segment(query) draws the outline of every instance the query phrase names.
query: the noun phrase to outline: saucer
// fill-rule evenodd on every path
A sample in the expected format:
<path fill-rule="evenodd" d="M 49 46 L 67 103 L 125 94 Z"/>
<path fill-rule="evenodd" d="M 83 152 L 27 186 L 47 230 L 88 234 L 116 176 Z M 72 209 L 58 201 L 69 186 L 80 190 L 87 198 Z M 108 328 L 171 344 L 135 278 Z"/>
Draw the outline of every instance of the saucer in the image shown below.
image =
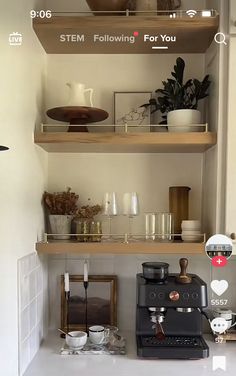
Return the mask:
<path fill-rule="evenodd" d="M 83 346 L 75 347 L 68 346 L 69 350 L 75 351 L 83 349 L 83 347 L 86 345 L 81 345 Z"/>

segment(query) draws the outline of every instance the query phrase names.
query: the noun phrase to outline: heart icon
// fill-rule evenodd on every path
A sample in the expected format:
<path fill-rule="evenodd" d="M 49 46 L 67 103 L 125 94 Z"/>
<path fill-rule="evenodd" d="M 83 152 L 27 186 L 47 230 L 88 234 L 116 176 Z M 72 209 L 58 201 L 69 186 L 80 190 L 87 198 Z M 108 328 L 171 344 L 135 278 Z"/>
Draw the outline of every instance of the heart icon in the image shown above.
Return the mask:
<path fill-rule="evenodd" d="M 213 291 L 214 292 L 219 296 L 221 296 L 228 288 L 228 282 L 225 280 L 213 280 L 211 283 L 211 288 Z"/>

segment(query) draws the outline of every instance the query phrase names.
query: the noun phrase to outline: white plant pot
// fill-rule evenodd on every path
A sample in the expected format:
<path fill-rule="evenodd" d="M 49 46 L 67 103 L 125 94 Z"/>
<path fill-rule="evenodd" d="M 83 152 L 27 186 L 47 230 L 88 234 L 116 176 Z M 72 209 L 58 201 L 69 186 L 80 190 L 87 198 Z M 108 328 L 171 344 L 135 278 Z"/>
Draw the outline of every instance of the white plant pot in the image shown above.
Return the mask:
<path fill-rule="evenodd" d="M 71 215 L 49 215 L 50 230 L 52 234 L 70 234 L 71 232 L 71 223 L 73 216 Z M 58 235 L 54 236 L 53 237 L 53 238 L 59 240 L 63 240 L 70 239 L 70 236 L 68 235 Z"/>
<path fill-rule="evenodd" d="M 167 124 L 172 126 L 170 127 L 169 128 L 169 132 L 198 132 L 203 130 L 199 127 L 192 127 L 188 125 L 195 124 L 200 124 L 201 122 L 201 112 L 197 110 L 189 109 L 182 109 L 178 110 L 170 111 L 167 115 Z"/>

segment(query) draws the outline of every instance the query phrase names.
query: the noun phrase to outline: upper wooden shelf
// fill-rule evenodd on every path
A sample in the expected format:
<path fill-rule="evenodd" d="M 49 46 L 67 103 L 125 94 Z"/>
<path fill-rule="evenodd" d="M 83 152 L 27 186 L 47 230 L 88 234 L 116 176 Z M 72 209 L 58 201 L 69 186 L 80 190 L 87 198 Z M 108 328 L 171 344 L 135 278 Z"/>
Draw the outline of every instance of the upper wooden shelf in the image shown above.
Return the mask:
<path fill-rule="evenodd" d="M 50 54 L 112 54 L 135 54 L 140 53 L 144 54 L 169 53 L 204 53 L 210 45 L 219 26 L 219 16 L 217 15 L 209 17 L 197 17 L 191 18 L 187 16 L 174 18 L 164 15 L 150 16 L 54 16 L 49 19 L 41 19 L 37 18 L 33 20 L 33 28 L 45 51 Z M 98 41 L 94 42 L 94 35 L 105 36 L 133 36 L 134 31 L 140 33 L 135 39 L 135 43 L 125 42 L 112 42 L 108 41 L 102 42 Z M 158 40 L 154 42 L 148 41 L 144 42 L 144 35 L 158 36 Z M 169 42 L 163 41 L 160 35 L 167 35 L 171 37 L 176 37 L 176 42 L 170 41 Z M 168 49 L 154 49 L 151 47 L 159 47 Z M 82 40 L 77 39 L 77 35 L 81 36 Z"/>
<path fill-rule="evenodd" d="M 116 133 L 112 132 L 98 133 L 74 132 L 36 132 L 34 142 L 48 152 L 60 152 L 73 153 L 78 152 L 93 153 L 136 153 L 134 152 L 143 153 L 198 153 L 203 152 L 215 145 L 217 140 L 216 133 L 206 132 L 195 132 L 183 133 L 161 132 L 139 133 Z"/>
<path fill-rule="evenodd" d="M 36 249 L 38 253 L 45 254 L 84 254 L 88 253 L 95 254 L 192 254 L 194 255 L 205 254 L 205 243 L 191 243 L 179 242 L 181 243 L 174 242 L 164 243 L 150 242 L 118 243 L 116 242 L 112 243 L 108 242 L 94 243 L 87 243 L 55 241 L 47 243 L 41 242 L 36 243 Z"/>

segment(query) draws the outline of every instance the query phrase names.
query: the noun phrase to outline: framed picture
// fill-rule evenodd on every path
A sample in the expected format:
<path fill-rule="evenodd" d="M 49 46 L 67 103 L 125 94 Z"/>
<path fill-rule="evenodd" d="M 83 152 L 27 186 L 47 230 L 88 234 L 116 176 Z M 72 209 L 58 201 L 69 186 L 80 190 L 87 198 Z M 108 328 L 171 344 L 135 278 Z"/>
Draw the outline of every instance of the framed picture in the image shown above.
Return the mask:
<path fill-rule="evenodd" d="M 117 276 L 113 275 L 90 275 L 88 279 L 87 298 L 87 326 L 98 325 L 112 325 L 116 326 L 117 322 Z M 65 331 L 82 330 L 86 330 L 86 304 L 85 291 L 83 283 L 83 275 L 69 275 L 70 289 L 70 297 L 67 303 L 64 286 L 64 274 L 61 277 L 61 329 Z"/>
<path fill-rule="evenodd" d="M 123 133 L 125 131 L 125 125 L 132 125 L 136 127 L 128 128 L 128 132 L 150 132 L 150 127 L 139 127 L 142 125 L 151 125 L 151 120 L 150 107 L 146 108 L 141 106 L 149 101 L 152 97 L 152 92 L 146 91 L 148 92 L 114 92 L 114 117 L 115 131 L 119 133 Z M 123 125 L 124 127 L 118 127 L 115 125 Z"/>

